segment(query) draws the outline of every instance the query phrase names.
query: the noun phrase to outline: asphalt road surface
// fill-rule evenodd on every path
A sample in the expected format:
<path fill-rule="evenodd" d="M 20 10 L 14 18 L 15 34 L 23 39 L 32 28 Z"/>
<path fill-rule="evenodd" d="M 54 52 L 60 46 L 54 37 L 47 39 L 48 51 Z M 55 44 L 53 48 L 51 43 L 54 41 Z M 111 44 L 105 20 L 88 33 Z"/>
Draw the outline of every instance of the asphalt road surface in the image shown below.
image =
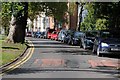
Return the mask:
<path fill-rule="evenodd" d="M 118 75 L 117 71 L 110 68 L 98 67 L 100 68 L 92 68 L 88 61 L 92 59 L 99 59 L 97 58 L 103 59 L 107 57 L 97 57 L 96 55 L 92 55 L 91 51 L 82 49 L 78 46 L 72 46 L 65 44 L 62 43 L 58 41 L 48 40 L 49 39 L 31 38 L 26 38 L 30 40 L 31 40 L 34 45 L 34 52 L 31 58 L 26 62 L 22 65 L 16 69 L 2 76 L 4 78 L 116 78 L 117 73 Z"/>

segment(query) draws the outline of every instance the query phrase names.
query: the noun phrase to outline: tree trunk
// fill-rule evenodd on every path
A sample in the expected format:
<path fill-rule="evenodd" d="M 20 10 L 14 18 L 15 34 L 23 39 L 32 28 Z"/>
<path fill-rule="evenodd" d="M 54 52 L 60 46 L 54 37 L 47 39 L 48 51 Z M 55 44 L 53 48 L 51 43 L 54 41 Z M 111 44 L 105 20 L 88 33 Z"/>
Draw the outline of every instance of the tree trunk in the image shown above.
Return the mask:
<path fill-rule="evenodd" d="M 78 12 L 77 7 L 77 3 L 75 6 L 75 12 L 74 10 L 73 14 L 70 15 L 70 29 L 75 30 L 77 29 L 77 16 Z"/>
<path fill-rule="evenodd" d="M 26 2 L 22 3 L 24 4 L 24 9 L 23 10 L 18 12 L 17 17 L 16 17 L 12 15 L 10 24 L 10 28 L 8 36 L 6 42 L 17 43 L 24 43 L 25 37 L 25 31 L 27 23 L 28 7 L 28 3 Z M 22 13 L 23 11 L 24 15 Z"/>
<path fill-rule="evenodd" d="M 16 20 L 14 16 L 13 15 L 11 16 L 10 27 L 9 25 L 10 28 L 8 36 L 6 40 L 6 42 L 13 43 L 14 43 L 13 36 L 15 33 L 15 29 L 16 25 L 15 24 Z"/>
<path fill-rule="evenodd" d="M 80 28 L 82 20 L 82 16 L 83 8 L 83 4 L 81 4 L 81 7 L 79 15 L 79 22 L 78 31 L 80 31 Z"/>

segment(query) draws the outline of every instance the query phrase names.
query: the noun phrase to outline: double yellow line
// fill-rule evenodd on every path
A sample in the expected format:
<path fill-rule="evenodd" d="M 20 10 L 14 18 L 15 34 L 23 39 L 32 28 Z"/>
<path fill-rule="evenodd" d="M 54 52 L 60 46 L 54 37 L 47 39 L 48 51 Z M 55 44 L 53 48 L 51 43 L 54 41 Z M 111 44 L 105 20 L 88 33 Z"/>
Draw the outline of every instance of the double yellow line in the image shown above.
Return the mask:
<path fill-rule="evenodd" d="M 4 74 L 13 70 L 17 68 L 23 64 L 30 59 L 34 51 L 34 46 L 33 44 L 30 45 L 33 46 L 31 49 L 30 47 L 30 49 L 26 56 L 19 61 L 15 64 L 11 66 L 6 69 L 1 73 L 0 72 L 0 76 L 4 75 Z M 33 43 L 31 41 L 28 42 Z"/>

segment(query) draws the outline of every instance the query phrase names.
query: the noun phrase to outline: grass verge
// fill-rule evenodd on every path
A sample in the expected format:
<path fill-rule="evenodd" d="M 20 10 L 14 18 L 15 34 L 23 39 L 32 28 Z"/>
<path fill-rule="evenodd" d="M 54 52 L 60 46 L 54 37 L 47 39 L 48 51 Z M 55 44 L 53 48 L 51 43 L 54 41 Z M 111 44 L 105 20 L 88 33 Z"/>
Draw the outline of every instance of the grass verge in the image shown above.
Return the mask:
<path fill-rule="evenodd" d="M 1 50 L 0 56 L 2 56 L 0 62 L 0 66 L 1 66 L 8 63 L 13 61 L 23 53 L 27 46 L 25 44 L 15 43 L 17 44 L 12 43 L 8 43 L 4 42 L 4 39 L 0 39 L 0 44 L 3 44 L 0 46 Z"/>

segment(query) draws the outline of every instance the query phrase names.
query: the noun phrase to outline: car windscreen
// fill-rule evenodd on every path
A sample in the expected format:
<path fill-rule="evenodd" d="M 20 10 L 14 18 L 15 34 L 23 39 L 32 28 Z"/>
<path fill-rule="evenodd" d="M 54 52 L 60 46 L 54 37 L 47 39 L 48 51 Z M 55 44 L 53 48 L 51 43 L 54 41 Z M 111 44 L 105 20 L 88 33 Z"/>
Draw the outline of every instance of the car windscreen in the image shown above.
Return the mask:
<path fill-rule="evenodd" d="M 101 35 L 102 38 L 120 38 L 120 34 L 119 34 L 116 32 L 102 32 Z"/>
<path fill-rule="evenodd" d="M 76 32 L 74 35 L 74 37 L 80 37 L 84 34 L 80 32 Z"/>
<path fill-rule="evenodd" d="M 97 33 L 98 32 L 94 33 L 96 32 L 86 32 L 86 37 L 95 37 Z"/>

